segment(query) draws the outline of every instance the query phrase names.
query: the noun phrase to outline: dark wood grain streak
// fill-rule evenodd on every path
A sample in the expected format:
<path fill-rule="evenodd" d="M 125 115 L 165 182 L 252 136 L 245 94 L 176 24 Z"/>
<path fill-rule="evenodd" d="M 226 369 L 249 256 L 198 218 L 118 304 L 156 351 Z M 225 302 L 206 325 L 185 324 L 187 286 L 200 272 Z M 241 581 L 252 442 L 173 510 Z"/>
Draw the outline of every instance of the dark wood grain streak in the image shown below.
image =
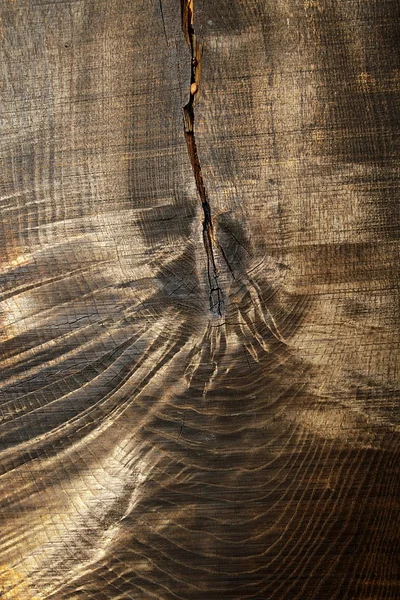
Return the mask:
<path fill-rule="evenodd" d="M 213 2 L 202 0 L 1 0 L 0 5 L 1 180 L 0 343 L 0 597 L 5 600 L 396 600 L 400 597 L 399 558 L 399 107 L 400 101 L 399 4 L 393 0 L 221 0 Z"/>

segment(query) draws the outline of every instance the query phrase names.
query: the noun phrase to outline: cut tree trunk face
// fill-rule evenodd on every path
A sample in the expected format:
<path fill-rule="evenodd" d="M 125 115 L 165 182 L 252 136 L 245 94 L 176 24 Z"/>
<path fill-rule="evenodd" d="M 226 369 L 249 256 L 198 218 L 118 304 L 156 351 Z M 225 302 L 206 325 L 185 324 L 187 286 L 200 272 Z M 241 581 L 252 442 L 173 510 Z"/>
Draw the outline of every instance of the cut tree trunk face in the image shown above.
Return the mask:
<path fill-rule="evenodd" d="M 395 0 L 182 0 L 14 0 L 1 2 L 1 271 L 0 570 L 0 597 L 6 600 L 394 600 L 399 597 L 399 239 L 400 225 L 399 197 L 400 9 Z"/>

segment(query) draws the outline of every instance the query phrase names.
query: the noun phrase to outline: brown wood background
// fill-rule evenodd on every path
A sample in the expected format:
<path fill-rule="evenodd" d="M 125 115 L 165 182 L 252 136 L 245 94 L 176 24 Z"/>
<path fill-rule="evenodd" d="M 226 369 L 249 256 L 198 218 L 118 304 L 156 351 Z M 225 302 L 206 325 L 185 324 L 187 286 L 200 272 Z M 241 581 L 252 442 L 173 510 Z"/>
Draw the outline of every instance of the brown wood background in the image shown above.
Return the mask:
<path fill-rule="evenodd" d="M 0 597 L 4 600 L 395 600 L 399 598 L 399 229 L 400 4 L 395 0 L 194 0 L 182 6 L 178 0 L 0 0 L 0 196 L 1 200 Z"/>

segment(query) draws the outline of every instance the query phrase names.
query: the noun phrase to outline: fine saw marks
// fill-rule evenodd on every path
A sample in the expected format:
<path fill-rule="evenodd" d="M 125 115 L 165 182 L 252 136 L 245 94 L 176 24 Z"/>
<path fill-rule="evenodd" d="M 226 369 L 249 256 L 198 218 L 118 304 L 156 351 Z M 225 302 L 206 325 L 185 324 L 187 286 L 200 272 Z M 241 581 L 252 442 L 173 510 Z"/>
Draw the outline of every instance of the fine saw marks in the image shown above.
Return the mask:
<path fill-rule="evenodd" d="M 0 597 L 8 600 L 395 600 L 399 597 L 399 245 L 398 107 L 400 95 L 397 3 L 368 1 L 145 0 L 6 0 L 0 3 L 0 217 Z"/>

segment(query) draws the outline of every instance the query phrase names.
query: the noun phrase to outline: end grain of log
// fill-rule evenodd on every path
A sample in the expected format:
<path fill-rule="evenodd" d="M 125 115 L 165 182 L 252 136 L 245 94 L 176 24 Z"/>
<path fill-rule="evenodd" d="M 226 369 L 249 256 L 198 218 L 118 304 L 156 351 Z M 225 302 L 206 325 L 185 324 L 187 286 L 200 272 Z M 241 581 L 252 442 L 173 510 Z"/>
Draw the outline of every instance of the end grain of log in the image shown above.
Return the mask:
<path fill-rule="evenodd" d="M 0 2 L 1 159 L 0 298 L 0 599 L 11 600 L 399 600 L 400 456 L 399 365 L 399 110 L 400 102 L 399 3 L 391 0 L 181 0 L 138 1 L 122 0 L 21 0 Z"/>

